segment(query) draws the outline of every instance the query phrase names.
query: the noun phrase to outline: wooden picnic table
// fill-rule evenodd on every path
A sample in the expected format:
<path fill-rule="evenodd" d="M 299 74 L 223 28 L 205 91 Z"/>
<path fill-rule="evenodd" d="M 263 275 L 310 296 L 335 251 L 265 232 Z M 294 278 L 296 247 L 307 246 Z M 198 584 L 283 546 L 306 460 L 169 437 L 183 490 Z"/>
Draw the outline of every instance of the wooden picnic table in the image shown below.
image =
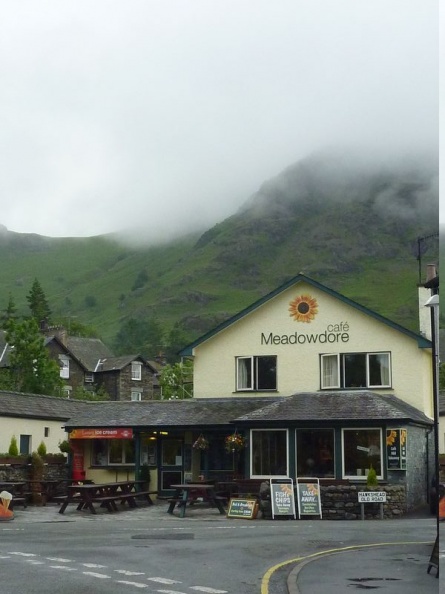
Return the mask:
<path fill-rule="evenodd" d="M 185 516 L 187 504 L 192 505 L 201 499 L 212 507 L 216 507 L 223 516 L 226 512 L 223 504 L 224 498 L 216 496 L 214 485 L 202 483 L 187 483 L 183 484 L 174 484 L 170 487 L 176 490 L 173 497 L 169 499 L 169 506 L 167 512 L 172 515 L 176 504 L 179 508 L 179 514 L 181 518 Z"/>
<path fill-rule="evenodd" d="M 42 496 L 42 501 L 43 505 L 53 500 L 58 495 L 63 495 L 67 493 L 67 488 L 68 484 L 72 483 L 72 479 L 32 479 L 27 481 L 29 494 L 38 493 Z"/>
<path fill-rule="evenodd" d="M 95 503 L 105 508 L 110 512 L 115 512 L 119 509 L 117 505 L 118 501 L 122 504 L 127 503 L 132 508 L 138 507 L 137 498 L 142 496 L 149 505 L 154 504 L 150 496 L 157 492 L 139 490 L 140 481 L 130 480 L 110 483 L 94 484 L 96 483 L 67 485 L 68 493 L 63 499 L 59 498 L 62 504 L 59 513 L 63 514 L 69 504 L 76 504 L 78 512 L 84 509 L 89 509 L 91 513 L 96 514 Z"/>

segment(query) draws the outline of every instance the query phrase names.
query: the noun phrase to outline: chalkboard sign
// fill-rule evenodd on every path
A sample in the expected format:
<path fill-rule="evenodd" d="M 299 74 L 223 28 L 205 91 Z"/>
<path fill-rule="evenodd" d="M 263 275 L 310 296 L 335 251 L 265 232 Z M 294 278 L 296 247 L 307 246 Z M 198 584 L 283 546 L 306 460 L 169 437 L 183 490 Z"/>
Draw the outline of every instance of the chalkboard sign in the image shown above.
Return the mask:
<path fill-rule="evenodd" d="M 236 498 L 234 499 L 230 499 L 227 515 L 228 518 L 236 518 L 251 519 L 255 519 L 257 514 L 258 509 L 258 505 L 256 499 L 240 499 Z"/>
<path fill-rule="evenodd" d="M 299 478 L 297 481 L 298 505 L 299 517 L 303 515 L 318 515 L 322 517 L 320 489 L 319 480 L 315 478 Z"/>
<path fill-rule="evenodd" d="M 432 567 L 436 568 L 436 578 L 440 577 L 439 576 L 439 537 L 436 537 L 436 539 L 431 556 L 429 562 L 427 572 L 429 574 Z"/>
<path fill-rule="evenodd" d="M 290 479 L 271 479 L 270 483 L 271 495 L 271 503 L 272 519 L 276 516 L 292 516 L 296 519 L 295 502 L 293 480 L 289 478 Z"/>

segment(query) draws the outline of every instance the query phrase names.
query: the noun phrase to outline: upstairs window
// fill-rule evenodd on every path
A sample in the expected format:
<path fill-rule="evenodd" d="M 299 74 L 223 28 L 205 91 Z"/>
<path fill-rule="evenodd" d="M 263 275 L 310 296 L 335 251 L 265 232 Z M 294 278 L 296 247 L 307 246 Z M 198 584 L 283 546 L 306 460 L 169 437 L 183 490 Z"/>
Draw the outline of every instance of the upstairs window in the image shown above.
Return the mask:
<path fill-rule="evenodd" d="M 331 354 L 321 355 L 321 389 L 344 388 L 376 388 L 391 387 L 391 368 L 390 353 L 386 352 L 380 353 L 357 353 Z"/>
<path fill-rule="evenodd" d="M 69 370 L 70 372 L 69 365 L 69 358 L 65 355 L 59 355 L 60 375 L 61 378 L 65 379 L 69 379 Z"/>
<path fill-rule="evenodd" d="M 140 381 L 142 378 L 142 363 L 138 362 L 132 362 L 131 365 L 131 379 L 133 380 Z"/>
<path fill-rule="evenodd" d="M 276 390 L 277 386 L 277 360 L 276 356 L 253 356 L 249 357 L 238 357 L 236 360 L 236 391 L 259 391 Z"/>

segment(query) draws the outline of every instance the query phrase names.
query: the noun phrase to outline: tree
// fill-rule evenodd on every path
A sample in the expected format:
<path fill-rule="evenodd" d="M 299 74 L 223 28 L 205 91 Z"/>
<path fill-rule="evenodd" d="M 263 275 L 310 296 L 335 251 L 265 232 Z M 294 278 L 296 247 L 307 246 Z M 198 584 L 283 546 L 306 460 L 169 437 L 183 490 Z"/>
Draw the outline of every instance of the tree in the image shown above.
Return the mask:
<path fill-rule="evenodd" d="M 181 357 L 177 353 L 193 340 L 187 335 L 186 331 L 182 328 L 180 323 L 176 322 L 173 327 L 168 334 L 166 340 L 166 345 L 164 350 L 164 354 L 166 359 L 169 364 L 178 363 Z"/>
<path fill-rule="evenodd" d="M 28 302 L 32 317 L 37 323 L 39 325 L 44 321 L 49 323 L 51 316 L 51 312 L 44 292 L 37 278 L 35 278 L 30 291 L 26 298 Z"/>
<path fill-rule="evenodd" d="M 161 399 L 185 399 L 193 397 L 193 364 L 189 359 L 184 362 L 182 362 L 171 365 L 166 365 L 161 371 L 159 377 L 159 383 L 161 387 Z"/>
<path fill-rule="evenodd" d="M 14 299 L 10 293 L 9 295 L 8 304 L 1 316 L 1 325 L 4 330 L 7 329 L 10 322 L 16 320 L 16 314 L 17 310 Z"/>
<path fill-rule="evenodd" d="M 20 392 L 26 392 L 58 396 L 62 395 L 63 382 L 60 377 L 60 369 L 56 361 L 51 359 L 47 350 L 44 345 L 44 339 L 39 330 L 38 324 L 34 318 L 19 321 L 15 321 L 10 324 L 6 332 L 6 340 L 10 347 L 10 366 L 9 375 L 13 390 Z"/>
<path fill-rule="evenodd" d="M 142 320 L 131 318 L 123 323 L 114 340 L 114 349 L 117 354 L 140 354 L 146 358 L 152 358 L 159 353 L 162 347 L 163 337 L 162 329 L 160 324 L 156 319 Z"/>

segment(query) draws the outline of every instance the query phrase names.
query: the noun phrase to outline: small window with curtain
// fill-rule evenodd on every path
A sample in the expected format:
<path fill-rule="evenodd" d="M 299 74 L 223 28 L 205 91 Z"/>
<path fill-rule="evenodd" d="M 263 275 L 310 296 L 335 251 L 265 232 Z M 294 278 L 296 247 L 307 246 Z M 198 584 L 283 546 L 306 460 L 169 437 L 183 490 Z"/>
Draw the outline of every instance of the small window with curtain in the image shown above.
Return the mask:
<path fill-rule="evenodd" d="M 277 356 L 251 356 L 249 357 L 236 357 L 236 391 L 265 391 L 277 389 Z"/>

